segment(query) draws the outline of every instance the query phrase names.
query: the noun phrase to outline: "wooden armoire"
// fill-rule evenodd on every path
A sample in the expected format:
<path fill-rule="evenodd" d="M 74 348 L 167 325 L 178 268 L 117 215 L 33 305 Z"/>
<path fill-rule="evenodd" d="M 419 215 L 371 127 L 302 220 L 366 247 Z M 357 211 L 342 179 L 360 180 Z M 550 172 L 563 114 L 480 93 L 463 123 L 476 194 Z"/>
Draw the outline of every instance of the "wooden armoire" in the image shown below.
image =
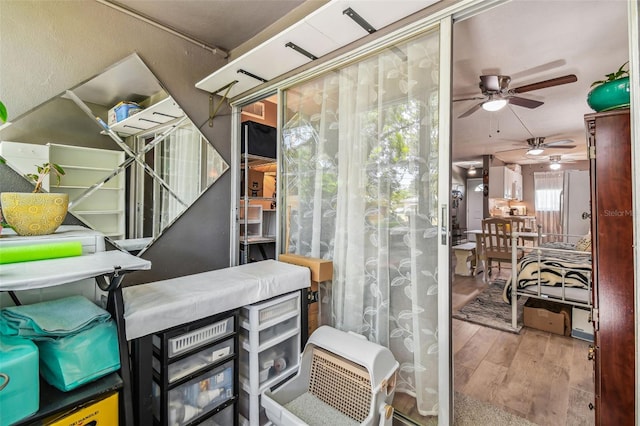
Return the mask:
<path fill-rule="evenodd" d="M 595 362 L 595 407 L 596 425 L 635 425 L 635 390 L 634 277 L 631 162 L 630 117 L 629 108 L 609 112 L 589 114 L 585 116 L 590 162 L 591 188 L 591 220 L 593 267 L 593 299 L 594 343 L 589 355 Z"/>

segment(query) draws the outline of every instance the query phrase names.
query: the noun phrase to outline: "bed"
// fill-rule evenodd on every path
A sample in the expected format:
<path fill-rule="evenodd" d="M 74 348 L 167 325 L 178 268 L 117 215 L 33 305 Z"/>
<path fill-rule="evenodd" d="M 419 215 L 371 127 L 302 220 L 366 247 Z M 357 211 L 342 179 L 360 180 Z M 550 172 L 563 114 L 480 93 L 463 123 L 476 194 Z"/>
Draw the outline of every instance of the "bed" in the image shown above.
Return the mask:
<path fill-rule="evenodd" d="M 578 239 L 577 243 L 555 242 L 548 242 L 536 247 L 516 246 L 525 251 L 525 255 L 520 260 L 512 262 L 512 278 L 507 280 L 503 292 L 504 302 L 512 304 L 512 325 L 515 329 L 517 325 L 517 298 L 523 296 L 548 300 L 570 305 L 591 308 L 592 272 L 592 264 L 590 242 L 585 243 L 587 236 Z M 554 239 L 561 241 L 568 241 L 570 236 L 558 236 Z M 514 292 L 512 286 L 512 282 L 517 284 Z"/>

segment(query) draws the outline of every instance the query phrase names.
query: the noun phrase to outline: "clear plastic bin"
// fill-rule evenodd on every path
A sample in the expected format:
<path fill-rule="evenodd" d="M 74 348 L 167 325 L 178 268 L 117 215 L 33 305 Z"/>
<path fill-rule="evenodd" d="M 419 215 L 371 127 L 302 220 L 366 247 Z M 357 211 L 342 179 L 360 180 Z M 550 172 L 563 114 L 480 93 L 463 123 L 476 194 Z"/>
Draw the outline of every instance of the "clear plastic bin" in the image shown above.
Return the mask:
<path fill-rule="evenodd" d="M 234 341 L 232 337 L 211 347 L 208 347 L 188 357 L 170 364 L 167 369 L 168 379 L 168 383 L 172 383 L 184 377 L 218 361 L 234 353 Z M 161 361 L 154 356 L 152 360 L 153 369 L 160 374 L 161 368 Z"/>
<path fill-rule="evenodd" d="M 296 331 L 295 334 L 282 342 L 266 349 L 258 353 L 258 381 L 260 388 L 267 382 L 271 382 L 287 375 L 298 365 L 299 353 L 299 335 Z M 240 350 L 240 374 L 246 378 L 250 377 L 249 366 L 249 353 L 245 350 Z M 249 344 L 245 340 L 240 338 L 244 348 Z"/>
<path fill-rule="evenodd" d="M 270 346 L 270 343 L 276 341 L 285 335 L 295 333 L 299 327 L 299 317 L 295 312 L 293 316 L 286 320 L 275 324 L 258 332 L 258 344 L 261 349 L 266 346 Z M 247 342 L 249 339 L 249 330 L 242 328 L 240 330 L 240 334 Z"/>
<path fill-rule="evenodd" d="M 198 425 L 202 426 L 227 426 L 235 424 L 233 420 L 234 414 L 234 408 L 232 404 Z"/>
<path fill-rule="evenodd" d="M 168 338 L 168 357 L 171 358 L 188 351 L 219 339 L 224 336 L 233 333 L 234 329 L 234 317 L 230 317 L 220 321 L 172 338 Z M 152 340 L 155 347 L 160 349 L 161 343 L 160 336 L 154 335 Z"/>
<path fill-rule="evenodd" d="M 217 407 L 234 396 L 234 375 L 233 360 L 226 363 L 187 382 L 174 388 L 169 391 L 167 413 L 168 424 L 180 426 L 196 420 Z M 160 403 L 160 387 L 155 380 L 152 384 L 153 398 L 153 412 L 155 417 L 159 419 Z"/>
<path fill-rule="evenodd" d="M 283 298 L 252 305 L 248 307 L 243 307 L 241 311 L 241 315 L 243 319 L 251 324 L 257 324 L 260 329 L 268 326 L 275 322 L 279 322 L 289 314 L 298 313 L 300 306 L 299 293 L 295 292 Z"/>

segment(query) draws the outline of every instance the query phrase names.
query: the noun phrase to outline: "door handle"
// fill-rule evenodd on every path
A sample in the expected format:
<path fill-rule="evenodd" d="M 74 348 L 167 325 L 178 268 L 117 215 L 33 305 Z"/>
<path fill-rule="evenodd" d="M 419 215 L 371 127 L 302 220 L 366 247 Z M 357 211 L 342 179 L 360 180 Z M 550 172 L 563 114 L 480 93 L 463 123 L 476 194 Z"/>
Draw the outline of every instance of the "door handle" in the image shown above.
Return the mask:
<path fill-rule="evenodd" d="M 441 245 L 447 245 L 448 243 L 448 209 L 446 204 L 441 205 Z"/>
<path fill-rule="evenodd" d="M 590 361 L 595 359 L 596 351 L 596 349 L 594 345 L 589 345 L 588 353 L 587 358 Z"/>
<path fill-rule="evenodd" d="M 591 217 L 591 213 L 587 212 L 583 212 L 581 217 L 582 217 L 583 220 L 590 219 Z"/>

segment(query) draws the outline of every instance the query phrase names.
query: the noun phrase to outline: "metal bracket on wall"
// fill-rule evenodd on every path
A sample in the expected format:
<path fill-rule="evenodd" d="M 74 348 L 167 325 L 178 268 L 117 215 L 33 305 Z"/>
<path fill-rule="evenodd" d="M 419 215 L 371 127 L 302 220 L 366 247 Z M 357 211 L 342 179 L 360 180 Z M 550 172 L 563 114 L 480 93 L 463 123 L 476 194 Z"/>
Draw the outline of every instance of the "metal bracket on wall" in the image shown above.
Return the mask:
<path fill-rule="evenodd" d="M 230 90 L 239 80 L 235 80 L 222 87 L 214 92 L 210 93 L 209 100 L 209 119 L 208 121 L 209 127 L 213 127 L 213 120 L 220 108 L 224 103 L 227 98 L 228 94 Z M 218 104 L 214 106 L 214 96 L 225 89 L 224 95 L 223 93 L 222 98 Z"/>

